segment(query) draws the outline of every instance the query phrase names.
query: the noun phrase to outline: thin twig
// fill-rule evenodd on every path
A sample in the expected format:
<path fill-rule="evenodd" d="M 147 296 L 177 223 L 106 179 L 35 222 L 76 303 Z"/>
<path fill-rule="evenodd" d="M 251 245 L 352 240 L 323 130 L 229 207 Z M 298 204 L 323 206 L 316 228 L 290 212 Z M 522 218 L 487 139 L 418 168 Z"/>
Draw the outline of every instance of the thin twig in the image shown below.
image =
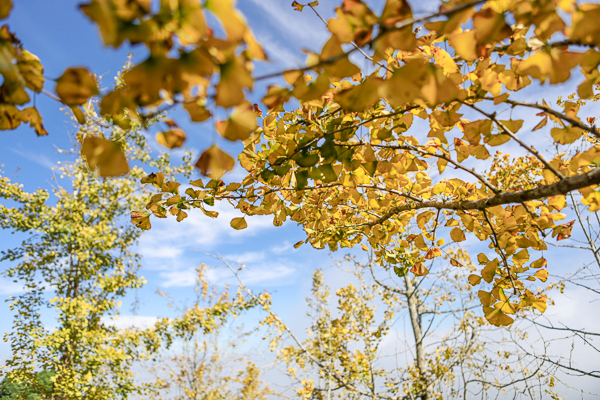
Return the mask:
<path fill-rule="evenodd" d="M 515 135 L 512 131 L 496 118 L 495 114 L 490 114 L 484 111 L 472 104 L 466 103 L 462 103 L 479 112 L 497 124 L 497 125 L 504 133 L 508 135 L 514 140 L 522 147 L 532 154 L 545 165 L 545 167 L 554 173 L 559 179 L 564 180 L 565 176 L 548 163 L 540 153 L 532 147 L 528 146 Z"/>
<path fill-rule="evenodd" d="M 557 111 L 556 111 L 549 107 L 542 105 L 538 103 L 529 103 L 521 102 L 507 99 L 502 102 L 515 106 L 519 106 L 539 109 L 558 118 L 568 122 L 572 125 L 591 133 L 598 138 L 600 138 L 600 132 L 593 126 L 589 126 L 577 120 Z M 483 97 L 484 100 L 489 100 L 493 101 L 495 99 L 487 97 Z"/>
<path fill-rule="evenodd" d="M 491 230 L 493 236 L 492 241 L 493 244 L 501 255 L 502 259 L 506 269 L 506 271 L 512 285 L 514 295 L 516 296 L 519 294 L 512 276 L 511 270 L 509 266 L 505 255 L 499 244 L 499 241 L 492 223 L 488 217 L 486 210 L 483 210 L 483 214 Z"/>
<path fill-rule="evenodd" d="M 387 66 L 379 62 L 377 62 L 363 50 L 353 41 L 349 43 L 367 59 L 385 69 L 389 72 L 393 73 L 393 70 Z M 317 16 L 325 25 L 328 28 L 328 24 L 316 10 L 313 5 L 309 3 L 308 5 L 309 5 L 312 10 Z"/>
<path fill-rule="evenodd" d="M 403 29 L 414 24 L 426 21 L 434 18 L 451 15 L 486 2 L 488 0 L 478 0 L 471 2 L 462 4 L 454 8 L 432 14 L 419 18 L 412 18 L 399 22 L 391 28 L 384 29 L 378 36 L 363 44 L 362 47 L 372 46 L 382 36 L 390 32 Z M 322 60 L 315 64 L 301 68 L 295 69 L 288 69 L 278 72 L 264 75 L 254 78 L 254 81 L 258 81 L 282 76 L 285 74 L 295 72 L 303 72 L 330 64 L 334 63 L 357 50 L 357 48 L 353 48 L 347 52 Z"/>

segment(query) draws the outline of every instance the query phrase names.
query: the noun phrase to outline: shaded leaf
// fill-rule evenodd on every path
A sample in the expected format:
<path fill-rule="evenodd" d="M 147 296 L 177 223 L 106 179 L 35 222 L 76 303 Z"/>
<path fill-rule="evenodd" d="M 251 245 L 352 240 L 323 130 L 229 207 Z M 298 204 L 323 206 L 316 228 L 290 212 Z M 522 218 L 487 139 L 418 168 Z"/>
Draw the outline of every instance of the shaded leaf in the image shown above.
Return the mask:
<path fill-rule="evenodd" d="M 496 273 L 496 268 L 498 267 L 499 263 L 497 259 L 494 259 L 494 260 L 488 263 L 487 264 L 482 271 L 481 275 L 484 280 L 488 283 L 492 282 Z"/>
<path fill-rule="evenodd" d="M 302 11 L 304 7 L 305 6 L 301 4 L 296 1 L 293 1 L 292 6 L 297 11 Z"/>
<path fill-rule="evenodd" d="M 78 123 L 83 124 L 81 125 L 85 124 L 86 120 L 85 116 L 82 109 L 81 108 L 77 106 L 73 106 L 72 108 L 71 106 L 71 110 Z"/>
<path fill-rule="evenodd" d="M 8 17 L 12 8 L 12 1 L 10 0 L 1 0 L 0 3 L 0 19 L 4 19 Z"/>
<path fill-rule="evenodd" d="M 463 267 L 463 264 L 461 263 L 457 260 L 453 258 L 450 259 L 450 263 L 452 266 L 459 267 Z"/>
<path fill-rule="evenodd" d="M 202 105 L 201 106 L 197 100 L 193 102 L 187 102 L 184 104 L 184 108 L 188 113 L 190 115 L 191 121 L 196 122 L 202 122 L 206 120 L 211 117 L 211 112 Z"/>
<path fill-rule="evenodd" d="M 129 173 L 129 167 L 123 150 L 119 144 L 96 136 L 87 136 L 83 141 L 81 149 L 81 153 L 85 158 L 88 165 L 91 169 L 98 168 L 100 176 L 108 177 L 120 176 Z"/>
<path fill-rule="evenodd" d="M 40 115 L 38 110 L 34 107 L 29 107 L 22 110 L 19 114 L 19 118 L 24 122 L 29 124 L 35 131 L 38 136 L 45 136 L 49 134 L 44 127 L 41 115 Z"/>
<path fill-rule="evenodd" d="M 56 86 L 55 90 L 58 96 L 64 104 L 71 106 L 82 105 L 91 97 L 99 94 L 97 83 L 95 79 L 87 69 L 79 67 L 77 68 L 68 68 L 56 81 Z"/>
<path fill-rule="evenodd" d="M 473 274 L 471 274 L 470 276 L 469 274 L 468 280 L 471 285 L 474 286 L 480 283 L 482 279 L 481 276 Z"/>
<path fill-rule="evenodd" d="M 147 230 L 151 228 L 150 218 L 149 214 L 137 211 L 132 211 L 131 214 L 131 221 L 134 225 L 143 230 Z"/>

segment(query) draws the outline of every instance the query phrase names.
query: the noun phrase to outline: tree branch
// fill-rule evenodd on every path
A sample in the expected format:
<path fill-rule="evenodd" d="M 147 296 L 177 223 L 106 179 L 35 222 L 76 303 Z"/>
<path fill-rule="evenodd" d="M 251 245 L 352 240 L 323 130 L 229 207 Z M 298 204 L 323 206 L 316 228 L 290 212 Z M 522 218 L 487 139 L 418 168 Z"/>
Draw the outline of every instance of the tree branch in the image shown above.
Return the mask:
<path fill-rule="evenodd" d="M 388 212 L 378 219 L 368 224 L 371 226 L 378 225 L 397 214 L 404 211 L 428 208 L 462 211 L 469 210 L 482 210 L 496 206 L 514 203 L 519 203 L 557 195 L 563 195 L 575 190 L 581 189 L 592 185 L 596 185 L 600 184 L 600 167 L 583 174 L 567 178 L 550 185 L 541 185 L 533 189 L 509 192 L 506 192 L 483 199 L 471 201 L 455 201 L 447 202 L 443 200 L 423 201 L 417 204 L 409 204 L 396 207 Z"/>

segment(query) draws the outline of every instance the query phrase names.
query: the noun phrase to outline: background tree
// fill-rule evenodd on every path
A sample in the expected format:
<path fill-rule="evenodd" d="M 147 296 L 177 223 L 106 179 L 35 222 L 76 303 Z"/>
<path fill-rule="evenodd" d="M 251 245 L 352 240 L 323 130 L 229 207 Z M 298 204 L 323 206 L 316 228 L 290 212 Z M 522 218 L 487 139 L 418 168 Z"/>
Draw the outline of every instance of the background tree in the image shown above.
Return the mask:
<path fill-rule="evenodd" d="M 256 328 L 249 331 L 242 326 L 232 325 L 228 318 L 219 319 L 207 330 L 205 321 L 192 317 L 200 310 L 219 309 L 232 300 L 228 286 L 220 289 L 215 285 L 210 285 L 205 278 L 207 267 L 203 264 L 196 269 L 197 274 L 195 288 L 196 297 L 192 306 L 181 309 L 166 293 L 159 291 L 161 295 L 168 299 L 170 306 L 180 312 L 181 316 L 172 319 L 170 323 L 180 332 L 179 340 L 150 362 L 148 366 L 150 370 L 157 378 L 157 385 L 159 389 L 151 394 L 151 398 L 161 399 L 170 398 L 181 400 L 217 400 L 221 399 L 266 400 L 267 396 L 275 394 L 261 378 L 261 371 L 249 357 L 238 354 L 237 349 Z M 231 309 L 230 316 L 237 316 L 257 305 L 257 301 L 249 296 L 242 296 L 239 288 L 235 296 L 237 300 L 235 308 Z"/>
<path fill-rule="evenodd" d="M 24 386 L 26 385 L 11 382 L 7 379 L 3 379 L 0 385 L 0 399 L 5 400 L 15 400 L 20 397 L 24 396 L 28 400 L 40 400 L 42 398 L 38 392 L 42 394 L 48 393 L 52 393 L 53 383 L 51 379 L 54 375 L 54 373 L 50 371 L 43 371 L 36 374 L 36 386 Z"/>
<path fill-rule="evenodd" d="M 111 325 L 109 319 L 118 315 L 122 299 L 128 291 L 141 287 L 145 281 L 138 273 L 140 257 L 132 249 L 139 237 L 139 231 L 127 225 L 126 215 L 132 207 L 142 206 L 150 197 L 138 183 L 144 172 L 141 165 L 158 168 L 169 175 L 190 172 L 186 166 L 172 166 L 166 153 L 153 158 L 149 154 L 149 147 L 141 131 L 142 124 L 135 122 L 126 129 L 99 121 L 92 102 L 85 106 L 86 122 L 76 133 L 77 143 L 90 138 L 111 146 L 119 146 L 129 158 L 140 163 L 123 179 L 99 178 L 97 172 L 89 167 L 83 157 L 76 153 L 74 161 L 61 164 L 56 170 L 62 179 L 54 179 L 53 197 L 43 189 L 29 194 L 18 184 L 0 176 L 0 195 L 4 201 L 0 208 L 0 227 L 27 235 L 20 247 L 2 251 L 0 260 L 12 263 L 2 274 L 23 285 L 24 293 L 7 299 L 14 314 L 13 327 L 3 338 L 12 346 L 12 357 L 6 361 L 2 371 L 8 381 L 29 388 L 44 398 L 63 399 L 99 399 L 126 398 L 128 394 L 143 391 L 144 387 L 135 383 L 132 368 L 135 362 L 153 351 L 160 339 L 160 331 L 141 332 L 134 330 L 121 330 Z M 51 386 L 37 384 L 40 371 L 53 371 Z M 86 160 L 91 164 L 94 154 Z M 147 123 L 157 122 L 156 117 Z"/>
<path fill-rule="evenodd" d="M 510 394 L 514 398 L 539 399 L 555 395 L 554 366 L 522 350 L 529 345 L 535 349 L 537 338 L 526 340 L 527 332 L 517 325 L 509 331 L 490 327 L 478 312 L 480 300 L 467 283 L 468 274 L 476 270 L 464 250 L 446 248 L 446 260 L 430 262 L 431 273 L 423 277 L 415 277 L 408 274 L 398 277 L 392 265 L 383 273 L 371 263 L 362 263 L 348 257 L 336 266 L 349 274 L 353 283 L 341 284 L 333 295 L 322 270 L 317 270 L 313 276 L 312 295 L 306 300 L 309 306 L 307 335 L 294 331 L 273 311 L 269 302 L 263 301 L 262 305 L 268 314 L 262 322 L 270 327 L 269 343 L 282 365 L 281 372 L 288 378 L 273 378 L 279 381 L 290 380 L 289 390 L 301 398 L 320 399 L 420 399 L 493 398 Z M 411 259 L 408 254 L 400 264 L 410 270 Z M 237 274 L 237 267 L 221 258 L 222 262 Z M 449 260 L 461 261 L 461 268 L 457 269 Z"/>

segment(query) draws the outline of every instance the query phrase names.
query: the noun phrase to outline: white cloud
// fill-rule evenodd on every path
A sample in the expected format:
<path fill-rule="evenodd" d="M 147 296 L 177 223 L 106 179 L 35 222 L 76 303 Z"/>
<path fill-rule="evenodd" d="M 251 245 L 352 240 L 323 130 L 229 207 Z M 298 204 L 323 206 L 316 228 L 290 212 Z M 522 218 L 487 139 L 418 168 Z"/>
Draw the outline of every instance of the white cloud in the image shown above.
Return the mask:
<path fill-rule="evenodd" d="M 104 317 L 102 318 L 102 322 L 108 325 L 113 326 L 119 329 L 126 329 L 130 328 L 145 329 L 152 328 L 158 320 L 158 318 L 153 316 L 124 315 L 110 318 Z"/>
<path fill-rule="evenodd" d="M 167 246 L 152 246 L 148 245 L 141 247 L 140 250 L 144 256 L 150 258 L 161 258 L 174 259 L 179 257 L 183 254 L 183 250 L 179 247 Z"/>
<path fill-rule="evenodd" d="M 194 285 L 196 281 L 197 274 L 194 268 L 189 268 L 183 270 L 165 271 L 160 273 L 159 276 L 164 279 L 160 286 L 167 288 L 172 287 L 189 287 Z"/>
<path fill-rule="evenodd" d="M 263 264 L 263 265 L 246 270 L 242 277 L 245 284 L 250 285 L 272 286 L 271 285 L 281 286 L 285 285 L 286 278 L 290 278 L 294 273 L 295 269 L 289 266 L 278 264 Z"/>
<path fill-rule="evenodd" d="M 22 284 L 14 282 L 7 280 L 0 280 L 0 295 L 12 295 L 22 293 L 24 292 Z"/>
<path fill-rule="evenodd" d="M 152 219 L 153 229 L 141 236 L 139 252 L 147 258 L 157 257 L 164 258 L 178 258 L 183 254 L 182 246 L 199 250 L 213 250 L 216 245 L 225 242 L 234 243 L 239 242 L 245 238 L 254 236 L 268 229 L 276 229 L 272 222 L 272 217 L 266 216 L 260 216 L 246 217 L 248 227 L 243 230 L 234 230 L 230 225 L 231 219 L 243 216 L 240 212 L 227 203 L 221 201 L 209 209 L 219 212 L 219 216 L 214 219 L 204 215 L 200 210 L 190 210 L 188 218 L 179 223 L 174 218 L 160 219 Z"/>
<path fill-rule="evenodd" d="M 271 247 L 270 252 L 277 254 L 280 254 L 290 252 L 295 250 L 297 249 L 294 249 L 292 244 L 288 241 L 284 241 L 281 245 Z"/>

